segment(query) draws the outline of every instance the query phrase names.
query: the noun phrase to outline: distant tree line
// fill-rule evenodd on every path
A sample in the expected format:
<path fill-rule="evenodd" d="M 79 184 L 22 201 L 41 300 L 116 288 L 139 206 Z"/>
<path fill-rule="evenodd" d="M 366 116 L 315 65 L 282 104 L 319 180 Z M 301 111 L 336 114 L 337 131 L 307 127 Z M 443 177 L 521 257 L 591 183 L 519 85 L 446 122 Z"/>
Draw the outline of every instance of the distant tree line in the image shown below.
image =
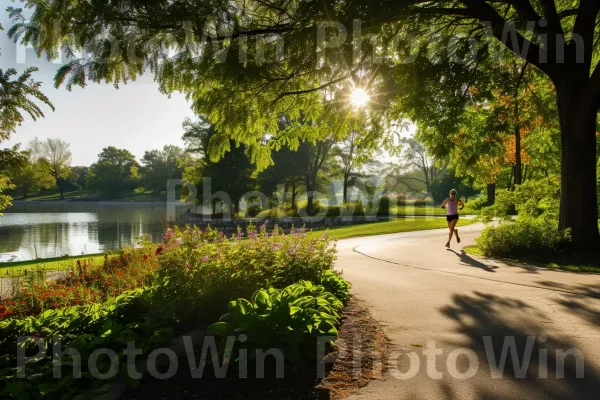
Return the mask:
<path fill-rule="evenodd" d="M 139 163 L 130 151 L 112 146 L 104 148 L 98 156 L 98 160 L 90 166 L 72 166 L 72 155 L 69 143 L 60 139 L 49 138 L 45 140 L 35 139 L 30 142 L 26 150 L 18 150 L 12 154 L 20 161 L 9 163 L 13 166 L 6 171 L 14 187 L 11 194 L 24 198 L 47 191 L 57 191 L 62 199 L 65 193 L 85 189 L 109 197 L 114 197 L 126 191 L 140 190 L 160 193 L 166 190 L 167 179 L 181 179 L 183 170 L 179 163 L 184 155 L 184 149 L 168 144 L 161 150 L 147 150 Z"/>
<path fill-rule="evenodd" d="M 9 174 L 14 186 L 13 195 L 26 198 L 32 195 L 50 191 L 58 192 L 62 199 L 66 193 L 84 189 L 103 197 L 114 198 L 133 191 L 160 194 L 166 192 L 168 179 L 182 179 L 197 185 L 197 203 L 203 202 L 205 189 L 210 190 L 208 194 L 210 213 L 215 214 L 225 212 L 240 213 L 242 203 L 246 205 L 246 214 L 252 216 L 264 209 L 278 207 L 293 215 L 302 212 L 315 215 L 324 199 L 328 205 L 338 206 L 367 199 L 371 202 L 378 201 L 373 197 L 377 191 L 380 197 L 387 193 L 429 198 L 441 203 L 451 188 L 457 188 L 464 197 L 474 197 L 480 192 L 473 188 L 473 179 L 456 177 L 447 160 L 430 157 L 423 144 L 415 139 L 396 137 L 395 141 L 383 143 L 383 139 L 366 141 L 359 131 L 360 127 L 341 136 L 331 134 L 318 141 L 307 140 L 273 146 L 268 167 L 258 171 L 246 146 L 228 138 L 224 144 L 214 125 L 201 115 L 196 120 L 186 119 L 183 124 L 185 148 L 167 144 L 162 149 L 148 150 L 139 161 L 129 150 L 108 146 L 99 153 L 97 161 L 89 166 L 73 166 L 69 142 L 58 139 L 33 140 L 26 149 L 17 151 L 20 160 Z M 211 148 L 215 146 L 225 146 L 227 150 L 222 157 L 212 158 Z M 279 129 L 289 129 L 293 122 L 282 118 Z M 384 147 L 390 152 L 386 162 L 380 155 Z"/>

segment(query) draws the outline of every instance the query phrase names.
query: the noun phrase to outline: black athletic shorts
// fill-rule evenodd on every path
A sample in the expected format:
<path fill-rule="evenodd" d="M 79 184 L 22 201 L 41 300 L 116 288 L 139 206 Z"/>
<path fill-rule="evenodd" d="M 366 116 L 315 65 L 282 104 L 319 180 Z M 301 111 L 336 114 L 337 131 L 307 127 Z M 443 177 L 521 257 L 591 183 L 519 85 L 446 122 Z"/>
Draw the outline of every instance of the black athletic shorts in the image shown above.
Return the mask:
<path fill-rule="evenodd" d="M 457 214 L 453 215 L 447 215 L 447 221 L 450 222 L 454 220 L 458 220 L 459 219 L 459 215 Z"/>

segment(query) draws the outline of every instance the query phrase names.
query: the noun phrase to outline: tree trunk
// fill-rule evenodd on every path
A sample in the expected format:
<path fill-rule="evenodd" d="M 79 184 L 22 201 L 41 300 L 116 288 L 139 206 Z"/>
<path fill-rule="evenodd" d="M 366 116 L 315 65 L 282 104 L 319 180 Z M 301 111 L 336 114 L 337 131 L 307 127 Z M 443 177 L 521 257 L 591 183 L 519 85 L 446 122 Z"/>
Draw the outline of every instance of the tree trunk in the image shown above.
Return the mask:
<path fill-rule="evenodd" d="M 494 205 L 495 201 L 496 183 L 492 183 L 494 184 L 488 184 L 487 187 L 487 205 L 490 206 Z"/>
<path fill-rule="evenodd" d="M 63 188 L 61 183 L 57 180 L 57 185 L 59 189 L 60 197 L 61 200 L 64 199 L 64 193 Z"/>
<path fill-rule="evenodd" d="M 292 210 L 297 211 L 296 198 L 297 193 L 296 192 L 296 179 L 297 178 L 293 177 L 292 182 L 292 195 L 291 200 L 292 206 Z"/>
<path fill-rule="evenodd" d="M 291 183 L 288 181 L 287 180 L 284 184 L 283 202 L 284 203 L 286 202 L 289 196 L 288 194 L 290 191 Z"/>
<path fill-rule="evenodd" d="M 307 191 L 307 206 L 306 210 L 308 215 L 312 217 L 314 206 L 314 189 L 309 179 L 306 183 Z"/>
<path fill-rule="evenodd" d="M 561 172 L 561 193 L 559 223 L 559 229 L 570 229 L 572 241 L 575 251 L 587 251 L 597 249 L 600 242 L 600 237 L 598 229 L 598 213 L 596 183 L 596 123 L 597 111 L 590 106 L 591 100 L 581 99 L 581 90 L 577 90 L 576 85 L 564 81 L 562 85 L 557 85 L 557 101 L 561 130 L 562 153 Z"/>
<path fill-rule="evenodd" d="M 347 192 L 348 188 L 349 174 L 345 173 L 344 172 L 343 190 L 343 202 L 344 204 L 347 203 Z"/>
<path fill-rule="evenodd" d="M 515 160 L 514 181 L 514 185 L 522 185 L 522 171 L 521 148 L 521 137 L 520 128 L 518 123 L 515 128 Z"/>

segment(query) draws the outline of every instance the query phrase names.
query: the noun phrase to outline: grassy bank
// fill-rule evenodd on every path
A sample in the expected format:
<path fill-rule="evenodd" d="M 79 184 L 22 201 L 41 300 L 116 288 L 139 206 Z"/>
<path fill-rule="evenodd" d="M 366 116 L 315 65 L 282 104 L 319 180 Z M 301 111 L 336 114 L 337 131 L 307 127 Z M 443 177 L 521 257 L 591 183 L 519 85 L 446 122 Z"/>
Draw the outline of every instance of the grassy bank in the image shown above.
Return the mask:
<path fill-rule="evenodd" d="M 327 229 L 329 237 L 333 239 L 343 239 L 394 233 L 436 229 L 446 228 L 447 224 L 444 218 L 427 219 L 423 218 L 418 218 L 414 220 L 399 219 L 387 222 L 369 223 L 357 225 L 331 228 Z M 95 264 L 105 256 L 101 254 L 95 255 L 86 255 L 61 258 L 43 259 L 5 263 L 0 263 L 0 277 L 22 276 L 29 270 L 39 269 L 51 271 L 62 271 L 72 269 L 76 264 L 76 260 L 91 259 Z M 459 223 L 458 227 L 465 226 L 473 223 L 475 221 L 462 219 Z M 321 236 L 326 229 L 319 229 L 311 232 L 310 235 Z"/>
<path fill-rule="evenodd" d="M 89 260 L 94 263 L 101 261 L 104 257 L 103 253 L 93 255 L 85 255 L 69 257 L 31 260 L 5 263 L 0 263 L 0 278 L 4 277 L 23 276 L 29 271 L 34 270 L 60 271 L 69 270 L 75 267 L 77 260 Z"/>
<path fill-rule="evenodd" d="M 333 239 L 345 239 L 359 237 L 387 234 L 405 232 L 426 230 L 447 228 L 447 223 L 445 218 L 435 218 L 429 219 L 421 218 L 417 218 L 413 220 L 401 219 L 394 220 L 387 222 L 380 222 L 340 227 L 328 228 L 328 236 Z M 461 219 L 458 224 L 457 228 L 476 222 L 472 220 Z M 316 235 L 321 235 L 325 229 L 314 230 L 311 234 Z"/>
<path fill-rule="evenodd" d="M 565 255 L 565 256 L 558 255 L 553 257 L 534 256 L 528 257 L 509 257 L 495 258 L 501 261 L 505 261 L 515 263 L 527 264 L 546 268 L 555 269 L 573 272 L 594 273 L 600 273 L 600 262 L 596 259 L 574 259 Z M 485 257 L 484 252 L 476 245 L 464 247 L 465 252 L 471 255 Z"/>
<path fill-rule="evenodd" d="M 76 190 L 78 191 L 66 192 L 65 191 L 63 200 L 76 201 L 98 201 L 109 202 L 113 201 L 118 202 L 166 202 L 166 194 L 160 194 L 149 191 L 145 192 L 125 191 L 114 196 L 101 195 L 88 190 Z M 59 192 L 50 192 L 48 193 L 38 194 L 29 196 L 25 199 L 18 196 L 14 196 L 14 201 L 35 202 L 46 201 L 50 202 L 61 201 Z"/>

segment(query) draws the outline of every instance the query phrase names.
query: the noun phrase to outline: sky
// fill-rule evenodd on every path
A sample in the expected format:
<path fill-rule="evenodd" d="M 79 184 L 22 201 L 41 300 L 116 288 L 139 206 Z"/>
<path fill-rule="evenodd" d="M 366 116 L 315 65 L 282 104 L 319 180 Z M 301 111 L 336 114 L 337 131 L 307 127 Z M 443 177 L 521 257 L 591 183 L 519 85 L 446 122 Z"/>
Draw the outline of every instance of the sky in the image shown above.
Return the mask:
<path fill-rule="evenodd" d="M 84 88 L 74 87 L 71 93 L 63 87 L 53 88 L 53 78 L 58 68 L 62 65 L 60 61 L 56 63 L 37 58 L 33 50 L 16 44 L 6 36 L 6 31 L 12 24 L 5 9 L 10 5 L 19 6 L 19 2 L 13 3 L 9 0 L 0 0 L 0 22 L 4 28 L 0 33 L 0 69 L 16 68 L 19 73 L 31 66 L 39 67 L 39 71 L 33 74 L 33 79 L 43 83 L 42 90 L 50 99 L 56 109 L 54 113 L 48 106 L 43 106 L 45 118 L 34 121 L 27 117 L 25 122 L 20 126 L 10 140 L 0 143 L 0 149 L 20 143 L 24 149 L 32 139 L 59 138 L 70 143 L 73 156 L 72 165 L 89 165 L 96 161 L 98 155 L 104 147 L 111 146 L 127 149 L 140 159 L 147 150 L 158 149 L 168 144 L 183 146 L 182 136 L 183 134 L 182 123 L 186 117 L 195 117 L 183 95 L 174 93 L 170 98 L 159 93 L 157 85 L 150 74 L 124 85 L 117 90 L 110 84 L 100 84 L 90 83 Z M 393 161 L 391 157 L 385 151 L 377 157 L 382 161 Z M 406 135 L 411 136 L 414 132 L 415 128 L 412 124 Z"/>
<path fill-rule="evenodd" d="M 147 150 L 162 148 L 166 144 L 184 145 L 181 139 L 183 134 L 182 123 L 186 117 L 195 117 L 183 95 L 175 94 L 170 98 L 158 92 L 158 86 L 149 75 L 116 89 L 110 84 L 89 84 L 83 89 L 78 87 L 69 92 L 63 87 L 55 89 L 53 85 L 53 78 L 60 64 L 54 64 L 43 59 L 38 59 L 32 49 L 20 48 L 7 37 L 6 32 L 11 23 L 5 10 L 7 6 L 18 4 L 7 0 L 0 0 L 0 22 L 4 28 L 0 33 L 0 69 L 16 68 L 19 73 L 31 66 L 39 67 L 39 72 L 33 74 L 34 79 L 43 83 L 42 90 L 50 99 L 56 109 L 55 113 L 48 107 L 44 106 L 45 118 L 33 121 L 28 116 L 9 141 L 0 143 L 0 149 L 19 143 L 24 147 L 34 138 L 59 138 L 70 143 L 73 156 L 72 165 L 89 165 L 97 160 L 98 155 L 104 147 L 113 146 L 130 150 L 139 160 Z"/>

